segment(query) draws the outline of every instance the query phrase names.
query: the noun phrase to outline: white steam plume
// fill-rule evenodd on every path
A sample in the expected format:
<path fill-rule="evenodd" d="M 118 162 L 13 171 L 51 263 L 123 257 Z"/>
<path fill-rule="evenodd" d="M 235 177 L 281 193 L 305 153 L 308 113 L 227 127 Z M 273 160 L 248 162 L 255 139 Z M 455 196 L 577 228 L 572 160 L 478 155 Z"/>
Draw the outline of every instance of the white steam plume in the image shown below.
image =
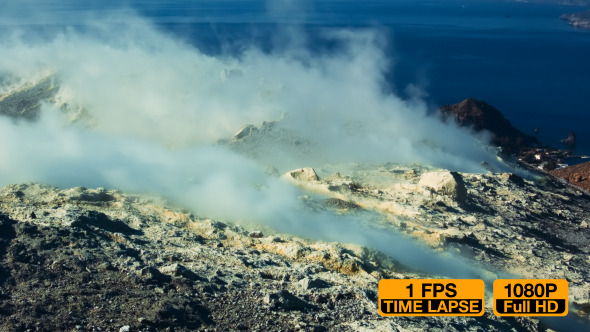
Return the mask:
<path fill-rule="evenodd" d="M 388 63 L 380 47 L 381 39 L 371 31 L 339 31 L 326 34 L 326 38 L 340 43 L 339 52 L 323 56 L 314 56 L 300 49 L 268 54 L 251 48 L 237 57 L 222 56 L 217 58 L 205 55 L 193 47 L 158 31 L 141 19 L 129 18 L 126 24 L 108 25 L 101 22 L 95 24 L 84 33 L 67 29 L 42 42 L 13 39 L 4 43 L 0 69 L 26 77 L 47 68 L 56 72 L 62 88 L 73 99 L 68 102 L 80 104 L 91 114 L 97 125 L 96 130 L 110 134 L 126 135 L 158 141 L 171 146 L 185 146 L 216 141 L 228 137 L 244 123 L 256 124 L 288 116 L 281 124 L 317 144 L 317 151 L 308 156 L 324 160 L 309 160 L 310 163 L 347 161 L 366 162 L 423 162 L 466 171 L 481 171 L 480 162 L 494 163 L 494 155 L 483 150 L 477 140 L 467 132 L 428 116 L 425 104 L 417 100 L 407 101 L 383 92 L 383 75 Z"/>
<path fill-rule="evenodd" d="M 314 214 L 301 208 L 297 190 L 264 173 L 260 166 L 317 166 L 328 163 L 353 162 L 423 162 L 461 170 L 481 170 L 480 161 L 494 162 L 494 156 L 481 148 L 478 141 L 466 132 L 428 116 L 424 103 L 417 100 L 407 101 L 383 92 L 383 74 L 389 64 L 380 47 L 382 40 L 372 31 L 331 31 L 324 36 L 339 43 L 338 52 L 316 56 L 303 49 L 266 53 L 251 47 L 238 56 L 212 57 L 159 31 L 144 20 L 130 16 L 125 23 L 110 24 L 100 20 L 82 28 L 66 28 L 39 38 L 20 38 L 31 35 L 29 31 L 9 34 L 1 41 L 0 72 L 16 77 L 31 78 L 41 72 L 51 72 L 60 88 L 56 104 L 46 103 L 41 110 L 41 119 L 33 123 L 0 117 L 0 184 L 31 181 L 39 181 L 63 187 L 78 186 L 100 186 L 162 195 L 202 215 L 236 221 L 245 220 L 267 223 L 279 230 L 331 240 L 351 241 L 375 247 L 411 266 L 459 276 L 471 276 L 478 271 L 455 259 L 442 260 L 439 256 L 396 234 L 379 234 L 345 217 L 328 214 Z M 276 119 L 280 128 L 309 142 L 304 155 L 279 146 L 269 152 L 283 152 L 252 161 L 214 143 L 229 136 L 245 123 L 259 124 Z M 69 108 L 82 107 L 93 120 L 87 123 L 70 124 L 58 106 Z"/>
<path fill-rule="evenodd" d="M 117 138 L 69 126 L 51 110 L 43 109 L 44 116 L 34 124 L 24 123 L 16 124 L 7 118 L 0 118 L 0 181 L 2 185 L 30 181 L 49 183 L 62 187 L 81 186 L 95 186 L 114 187 L 133 192 L 148 192 L 162 195 L 202 215 L 236 221 L 250 221 L 263 222 L 280 231 L 331 241 L 341 241 L 358 243 L 378 249 L 411 268 L 457 277 L 486 277 L 479 270 L 456 258 L 440 256 L 400 234 L 379 232 L 360 224 L 356 216 L 341 216 L 326 212 L 314 213 L 300 205 L 298 190 L 277 178 L 267 176 L 251 161 L 220 148 L 205 146 L 171 150 L 160 145 L 129 138 Z"/>

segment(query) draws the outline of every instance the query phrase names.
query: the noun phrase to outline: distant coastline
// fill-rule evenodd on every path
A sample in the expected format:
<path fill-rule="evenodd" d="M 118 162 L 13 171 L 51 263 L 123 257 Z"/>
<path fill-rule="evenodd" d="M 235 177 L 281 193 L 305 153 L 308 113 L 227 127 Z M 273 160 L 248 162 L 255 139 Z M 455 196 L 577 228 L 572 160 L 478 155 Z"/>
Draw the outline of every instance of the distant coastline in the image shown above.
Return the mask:
<path fill-rule="evenodd" d="M 579 28 L 590 29 L 590 10 L 588 11 L 583 12 L 568 14 L 564 14 L 560 16 L 560 18 L 568 21 L 570 25 L 574 26 Z"/>

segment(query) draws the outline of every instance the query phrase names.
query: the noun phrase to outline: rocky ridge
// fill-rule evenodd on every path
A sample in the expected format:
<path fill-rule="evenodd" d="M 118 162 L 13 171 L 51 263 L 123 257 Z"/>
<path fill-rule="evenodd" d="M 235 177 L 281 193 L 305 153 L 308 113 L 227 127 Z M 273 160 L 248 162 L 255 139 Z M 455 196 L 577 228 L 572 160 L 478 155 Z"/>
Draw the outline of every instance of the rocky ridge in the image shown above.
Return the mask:
<path fill-rule="evenodd" d="M 421 278 L 425 276 L 408 271 L 393 260 L 373 250 L 353 245 L 312 241 L 282 234 L 265 233 L 210 219 L 197 217 L 186 211 L 172 207 L 157 199 L 121 193 L 115 190 L 75 188 L 63 190 L 38 184 L 9 185 L 0 191 L 0 272 L 0 329 L 14 331 L 113 331 L 128 330 L 153 331 L 165 329 L 179 331 L 282 330 L 329 331 L 378 330 L 385 331 L 405 329 L 422 330 L 463 330 L 467 327 L 489 330 L 523 329 L 539 330 L 539 321 L 527 319 L 504 320 L 494 317 L 489 309 L 482 318 L 455 317 L 447 319 L 402 317 L 394 319 L 381 318 L 376 311 L 377 285 L 380 278 Z"/>
<path fill-rule="evenodd" d="M 550 172 L 566 165 L 566 159 L 573 156 L 573 149 L 576 145 L 575 132 L 570 132 L 568 137 L 560 142 L 570 148 L 562 149 L 542 144 L 537 138 L 526 134 L 516 128 L 494 107 L 484 101 L 469 98 L 459 103 L 440 107 L 439 114 L 445 121 L 454 120 L 458 125 L 472 129 L 475 133 L 487 132 L 491 134 L 491 143 L 500 148 L 500 153 L 505 157 L 511 158 L 516 157 L 522 167 L 543 171 L 568 180 L 564 177 L 560 176 L 561 172 Z"/>
<path fill-rule="evenodd" d="M 128 325 L 132 330 L 148 331 L 171 327 L 176 331 L 203 330 L 375 330 L 392 331 L 404 329 L 460 331 L 478 326 L 486 330 L 545 330 L 544 323 L 531 318 L 504 319 L 493 316 L 488 295 L 486 314 L 481 318 L 430 319 L 405 317 L 390 319 L 379 317 L 376 308 L 377 282 L 383 278 L 423 278 L 432 276 L 410 270 L 375 250 L 359 246 L 308 240 L 262 228 L 250 229 L 224 222 L 195 216 L 187 211 L 173 207 L 160 199 L 122 193 L 115 190 L 75 188 L 63 190 L 38 184 L 9 185 L 0 191 L 1 234 L 0 267 L 3 277 L 0 281 L 0 327 L 9 330 L 117 330 Z M 360 165 L 340 172 L 327 168 L 316 171 L 308 168 L 289 172 L 283 176 L 311 193 L 322 193 L 307 198 L 326 208 L 343 213 L 356 213 L 360 210 L 377 211 L 385 217 L 382 226 L 398 229 L 438 250 L 452 250 L 493 269 L 528 278 L 566 278 L 570 286 L 571 311 L 583 319 L 590 313 L 589 248 L 590 231 L 586 213 L 590 199 L 587 194 L 547 179 L 534 183 L 512 174 L 464 174 L 432 169 L 394 165 L 369 166 Z"/>
<path fill-rule="evenodd" d="M 91 117 L 85 109 L 77 104 L 70 95 L 71 93 L 67 88 L 60 85 L 59 77 L 50 71 L 40 73 L 34 77 L 24 80 L 4 73 L 0 73 L 0 115 L 10 117 L 16 119 L 30 121 L 35 121 L 39 119 L 41 107 L 45 103 L 53 104 L 65 114 L 69 121 L 76 122 L 81 122 L 85 125 L 90 126 L 94 125 Z"/>
<path fill-rule="evenodd" d="M 378 211 L 385 216 L 393 228 L 400 229 L 407 234 L 440 249 L 451 247 L 478 261 L 502 271 L 528 278 L 566 278 L 570 283 L 570 297 L 584 309 L 590 302 L 590 281 L 584 272 L 590 267 L 590 233 L 587 213 L 590 202 L 588 194 L 550 178 L 540 178 L 535 181 L 526 180 L 515 174 L 462 174 L 440 170 L 425 170 L 418 167 L 410 168 L 397 165 L 385 165 L 375 168 L 359 167 L 347 176 L 333 174 L 319 181 L 313 181 L 317 191 L 354 206 Z M 310 188 L 309 180 L 303 188 Z"/>
<path fill-rule="evenodd" d="M 30 121 L 35 120 L 39 117 L 39 112 L 42 102 L 55 96 L 59 88 L 54 79 L 53 75 L 48 74 L 26 82 L 18 82 L 8 77 L 0 77 L 0 87 L 5 88 L 0 90 L 0 114 L 14 118 L 18 118 L 25 119 Z"/>
<path fill-rule="evenodd" d="M 507 154 L 519 153 L 520 151 L 533 145 L 539 145 L 538 141 L 535 137 L 525 134 L 511 125 L 510 121 L 505 118 L 496 108 L 484 101 L 468 98 L 457 104 L 441 106 L 438 110 L 444 119 L 454 119 L 460 126 L 471 127 L 475 132 L 487 131 L 492 134 L 491 143 L 504 149 Z"/>

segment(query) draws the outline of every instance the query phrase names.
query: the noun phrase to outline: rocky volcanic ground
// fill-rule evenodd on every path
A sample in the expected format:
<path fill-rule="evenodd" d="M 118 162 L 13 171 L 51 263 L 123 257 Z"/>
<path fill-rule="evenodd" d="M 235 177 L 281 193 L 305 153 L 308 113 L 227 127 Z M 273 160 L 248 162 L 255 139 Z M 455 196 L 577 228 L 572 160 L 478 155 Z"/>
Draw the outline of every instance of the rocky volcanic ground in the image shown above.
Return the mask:
<path fill-rule="evenodd" d="M 530 317 L 500 318 L 492 314 L 491 294 L 486 294 L 486 314 L 477 318 L 452 317 L 438 318 L 410 317 L 384 318 L 377 314 L 377 284 L 382 278 L 444 278 L 413 270 L 375 250 L 351 244 L 322 242 L 281 234 L 267 227 L 251 225 L 245 227 L 192 214 L 158 198 L 127 194 L 113 190 L 76 188 L 60 189 L 40 184 L 14 184 L 0 190 L 0 331 L 236 331 L 424 331 L 544 331 L 548 329 L 587 329 L 590 310 L 590 197 L 587 192 L 548 175 L 536 175 L 524 178 L 514 174 L 478 174 L 458 173 L 415 165 L 384 164 L 380 165 L 344 165 L 293 170 L 282 175 L 283 179 L 303 189 L 301 200 L 311 209 L 322 209 L 352 216 L 368 212 L 378 216 L 375 227 L 401 232 L 434 250 L 462 256 L 492 279 L 502 276 L 567 279 L 569 283 L 570 316 L 555 323 Z M 84 111 L 60 100 L 55 81 L 49 77 L 0 95 L 0 110 L 7 116 L 35 121 L 42 101 L 53 102 L 76 121 L 84 117 Z M 298 144 L 305 155 L 306 141 L 295 139 L 270 122 L 259 127 L 245 126 L 233 139 L 219 143 L 255 159 L 269 154 L 260 149 L 268 139 L 279 145 Z M 486 114 L 477 111 L 487 106 L 472 100 L 466 105 L 475 112 L 475 118 L 463 117 L 470 123 Z M 510 127 L 505 133 L 509 138 L 521 135 Z M 499 123 L 506 119 L 494 113 Z"/>
<path fill-rule="evenodd" d="M 158 199 L 126 194 L 113 190 L 75 188 L 64 190 L 38 184 L 10 185 L 0 191 L 0 331 L 49 331 L 82 330 L 86 331 L 155 330 L 193 331 L 270 330 L 348 331 L 359 330 L 518 330 L 537 331 L 546 329 L 544 322 L 528 318 L 505 319 L 493 316 L 489 293 L 486 314 L 480 318 L 428 318 L 418 317 L 382 318 L 377 313 L 377 283 L 382 278 L 421 278 L 430 276 L 413 272 L 374 250 L 354 245 L 311 241 L 266 230 L 252 229 L 199 217 L 170 206 Z M 284 177 L 311 192 L 323 192 L 327 198 L 316 203 L 343 213 L 353 213 L 360 209 L 378 211 L 389 220 L 385 223 L 437 248 L 452 248 L 497 270 L 528 278 L 566 278 L 570 286 L 570 311 L 583 321 L 590 311 L 588 206 L 590 198 L 587 194 L 546 178 L 536 184 L 511 174 L 461 174 L 388 165 L 376 167 L 359 166 L 345 175 L 335 173 L 320 179 L 311 168 L 287 173 Z"/>
<path fill-rule="evenodd" d="M 587 193 L 550 178 L 540 178 L 533 183 L 513 174 L 461 174 L 440 170 L 430 171 L 387 164 L 376 169 L 367 169 L 361 166 L 349 176 L 333 175 L 317 181 L 296 181 L 344 202 L 353 203 L 363 208 L 377 210 L 386 216 L 391 223 L 409 235 L 422 240 L 435 248 L 453 247 L 479 261 L 503 271 L 528 278 L 566 278 L 570 283 L 570 297 L 580 310 L 588 310 L 590 286 L 587 271 L 590 266 L 590 231 L 588 227 L 589 197 Z"/>

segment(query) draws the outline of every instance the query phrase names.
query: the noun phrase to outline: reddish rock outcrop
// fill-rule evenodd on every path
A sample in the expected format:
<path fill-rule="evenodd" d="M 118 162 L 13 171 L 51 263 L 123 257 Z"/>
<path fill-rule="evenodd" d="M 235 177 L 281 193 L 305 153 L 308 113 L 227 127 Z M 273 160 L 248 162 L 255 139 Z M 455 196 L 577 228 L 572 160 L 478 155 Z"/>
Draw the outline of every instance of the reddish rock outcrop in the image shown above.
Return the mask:
<path fill-rule="evenodd" d="M 539 144 L 538 140 L 534 137 L 526 134 L 516 128 L 494 107 L 484 101 L 469 98 L 459 103 L 451 105 L 442 106 L 438 109 L 444 118 L 454 118 L 457 123 L 462 126 L 471 127 L 474 131 L 479 132 L 484 130 L 489 131 L 492 135 L 492 144 L 503 148 L 503 151 L 509 154 L 519 153 L 523 150 Z"/>
<path fill-rule="evenodd" d="M 550 172 L 553 175 L 563 178 L 569 182 L 587 190 L 590 190 L 590 162 L 580 164 L 566 167 L 561 169 L 557 169 Z"/>

